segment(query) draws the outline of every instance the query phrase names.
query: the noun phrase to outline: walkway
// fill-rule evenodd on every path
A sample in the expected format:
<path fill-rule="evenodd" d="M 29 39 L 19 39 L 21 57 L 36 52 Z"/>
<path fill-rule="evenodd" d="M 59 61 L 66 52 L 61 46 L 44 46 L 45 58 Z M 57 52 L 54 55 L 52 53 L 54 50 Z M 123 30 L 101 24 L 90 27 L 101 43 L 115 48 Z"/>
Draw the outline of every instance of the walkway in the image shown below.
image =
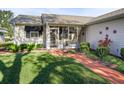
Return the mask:
<path fill-rule="evenodd" d="M 124 74 L 122 74 L 119 72 L 109 68 L 91 59 L 86 57 L 85 55 L 81 54 L 72 54 L 64 53 L 63 51 L 59 50 L 50 50 L 49 52 L 55 55 L 67 55 L 65 56 L 73 58 L 77 60 L 88 68 L 90 69 L 101 76 L 111 81 L 111 83 L 118 84 L 124 84 Z"/>

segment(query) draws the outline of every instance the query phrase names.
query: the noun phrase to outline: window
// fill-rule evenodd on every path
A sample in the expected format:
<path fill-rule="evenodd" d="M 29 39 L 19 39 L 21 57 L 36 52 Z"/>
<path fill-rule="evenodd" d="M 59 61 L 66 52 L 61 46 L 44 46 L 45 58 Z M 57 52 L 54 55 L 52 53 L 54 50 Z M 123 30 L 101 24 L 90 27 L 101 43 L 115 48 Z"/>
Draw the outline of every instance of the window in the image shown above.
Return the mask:
<path fill-rule="evenodd" d="M 39 32 L 37 31 L 30 31 L 30 37 L 36 38 L 34 37 L 39 37 Z"/>
<path fill-rule="evenodd" d="M 25 26 L 26 36 L 26 38 L 35 37 L 40 37 L 41 36 L 43 31 L 43 27 L 41 26 Z"/>

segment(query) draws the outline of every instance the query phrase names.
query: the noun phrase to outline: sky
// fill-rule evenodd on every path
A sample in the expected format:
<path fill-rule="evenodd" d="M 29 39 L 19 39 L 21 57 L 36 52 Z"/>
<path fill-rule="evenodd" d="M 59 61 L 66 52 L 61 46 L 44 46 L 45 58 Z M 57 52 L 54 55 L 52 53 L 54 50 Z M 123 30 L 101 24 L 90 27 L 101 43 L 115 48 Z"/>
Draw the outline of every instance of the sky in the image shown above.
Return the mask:
<path fill-rule="evenodd" d="M 57 14 L 72 15 L 87 16 L 94 16 L 92 17 L 98 16 L 109 12 L 119 9 L 117 8 L 1 8 L 1 10 L 11 10 L 14 14 L 14 16 L 16 16 L 20 14 L 29 15 L 38 15 L 39 16 L 43 13 Z"/>

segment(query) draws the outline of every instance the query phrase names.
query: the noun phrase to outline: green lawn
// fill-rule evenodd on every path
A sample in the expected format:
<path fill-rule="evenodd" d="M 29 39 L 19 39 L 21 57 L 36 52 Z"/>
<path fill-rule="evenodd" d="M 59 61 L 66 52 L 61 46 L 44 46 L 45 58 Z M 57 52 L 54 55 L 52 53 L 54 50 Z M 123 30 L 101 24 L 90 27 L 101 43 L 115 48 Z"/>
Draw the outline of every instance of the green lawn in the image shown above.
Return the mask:
<path fill-rule="evenodd" d="M 42 84 L 57 84 L 55 83 L 64 84 L 80 84 L 86 83 L 84 84 L 104 83 L 111 83 L 90 70 L 75 60 L 71 58 L 63 57 L 62 56 L 58 57 L 51 55 L 47 53 L 37 53 L 31 52 L 33 53 L 25 54 L 20 54 L 22 53 L 7 55 L 0 55 L 0 83 L 4 83 L 15 84 L 22 83 L 27 84 L 25 83 Z"/>
<path fill-rule="evenodd" d="M 107 55 L 105 56 L 101 59 L 96 55 L 95 51 L 90 51 L 90 52 L 86 54 L 89 58 L 95 59 L 98 60 L 102 60 L 104 63 L 109 64 L 113 64 L 117 65 L 114 69 L 122 73 L 124 73 L 124 60 L 121 59 L 117 57 L 111 55 Z"/>

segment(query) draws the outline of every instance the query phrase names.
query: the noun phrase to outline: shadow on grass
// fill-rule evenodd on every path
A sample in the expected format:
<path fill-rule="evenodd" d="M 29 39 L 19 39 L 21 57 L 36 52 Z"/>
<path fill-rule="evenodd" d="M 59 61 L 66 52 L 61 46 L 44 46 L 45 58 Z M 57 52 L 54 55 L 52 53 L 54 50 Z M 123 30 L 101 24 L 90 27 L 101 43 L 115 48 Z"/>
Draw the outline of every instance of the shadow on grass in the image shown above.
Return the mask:
<path fill-rule="evenodd" d="M 82 64 L 75 62 L 75 60 L 71 58 L 63 57 L 58 57 L 51 55 L 47 53 L 46 54 L 38 55 L 39 56 L 32 55 L 38 58 L 37 59 L 33 61 L 32 59 L 32 62 L 28 61 L 29 62 L 34 65 L 32 66 L 35 67 L 37 66 L 36 71 L 37 74 L 38 72 L 38 75 L 32 78 L 34 79 L 29 83 L 34 84 L 57 84 L 55 83 L 62 84 L 93 84 L 98 83 L 102 84 L 104 83 L 108 83 L 108 81 L 107 81 L 90 70 L 82 65 Z M 19 84 L 20 82 L 20 74 L 22 66 L 22 57 L 23 57 L 28 54 L 27 53 L 25 54 L 17 53 L 13 62 L 12 61 L 13 65 L 10 67 L 6 67 L 5 62 L 4 62 L 0 60 L 0 71 L 2 72 L 3 76 L 3 78 L 1 82 L 0 83 L 3 84 Z M 31 75 L 28 77 L 32 77 Z M 33 72 L 28 73 L 29 74 Z M 32 69 L 34 70 L 33 67 Z"/>
<path fill-rule="evenodd" d="M 108 81 L 107 81 L 96 74 L 82 65 L 83 64 L 77 63 L 76 63 L 74 59 L 70 58 L 64 58 L 66 57 L 59 58 L 58 56 L 58 61 L 56 58 L 52 57 L 51 58 L 49 54 L 48 56 L 44 57 L 42 56 L 38 58 L 39 62 L 44 59 L 46 62 L 46 64 L 48 60 L 52 60 L 48 62 L 51 62 L 47 64 L 48 65 L 44 67 L 34 79 L 31 83 L 32 84 L 52 84 L 56 83 L 60 84 L 64 83 L 62 84 L 87 84 L 94 83 L 92 84 L 99 83 L 108 83 Z"/>
<path fill-rule="evenodd" d="M 3 78 L 1 82 L 0 83 L 3 84 L 19 84 L 20 77 L 19 79 L 22 65 L 22 61 L 21 60 L 23 56 L 27 55 L 27 53 L 24 54 L 18 53 L 15 55 L 15 58 L 13 62 L 13 65 L 10 67 L 6 67 L 3 61 L 0 60 L 0 71 L 2 72 L 3 76 Z"/>

